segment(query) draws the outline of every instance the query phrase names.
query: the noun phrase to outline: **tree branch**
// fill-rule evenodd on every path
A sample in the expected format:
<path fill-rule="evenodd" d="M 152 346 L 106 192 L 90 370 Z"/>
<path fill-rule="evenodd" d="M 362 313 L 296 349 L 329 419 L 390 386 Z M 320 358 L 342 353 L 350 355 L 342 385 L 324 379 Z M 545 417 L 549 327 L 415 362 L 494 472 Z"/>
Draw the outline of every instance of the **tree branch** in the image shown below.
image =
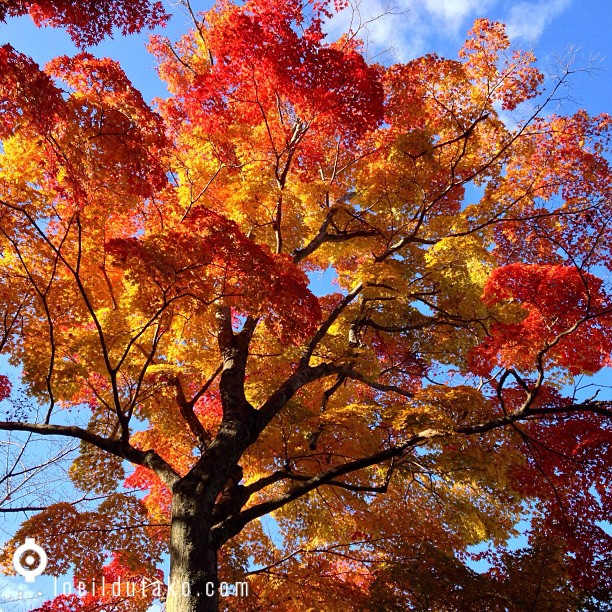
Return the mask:
<path fill-rule="evenodd" d="M 349 304 L 359 295 L 364 288 L 363 283 L 358 283 L 342 300 L 334 309 L 323 324 L 319 328 L 309 344 L 302 358 L 302 362 L 306 364 L 308 363 L 316 347 L 326 334 L 329 329 L 335 321 Z"/>
<path fill-rule="evenodd" d="M 503 417 L 486 422 L 472 425 L 459 426 L 453 430 L 457 433 L 472 434 L 485 433 L 494 429 L 520 421 L 534 416 L 549 417 L 553 417 L 560 414 L 575 414 L 583 412 L 591 412 L 607 417 L 612 418 L 612 401 L 598 401 L 596 402 L 586 402 L 582 404 L 574 404 L 565 406 L 546 408 L 544 407 L 535 409 L 523 406 L 512 413 L 508 414 Z"/>
<path fill-rule="evenodd" d="M 176 399 L 182 416 L 197 440 L 199 448 L 204 448 L 211 440 L 210 434 L 204 428 L 194 412 L 194 401 L 187 401 L 179 376 L 173 378 L 171 384 L 175 387 L 176 393 Z M 209 381 L 212 383 L 214 377 Z"/>
<path fill-rule="evenodd" d="M 9 431 L 22 431 L 35 433 L 43 435 L 56 435 L 78 439 L 91 444 L 118 457 L 126 459 L 135 464 L 144 466 L 154 471 L 161 480 L 170 488 L 180 478 L 174 469 L 153 450 L 143 451 L 135 448 L 121 440 L 111 440 L 75 426 L 13 422 L 0 422 L 0 430 Z"/>
<path fill-rule="evenodd" d="M 256 433 L 258 435 L 280 411 L 297 391 L 306 384 L 327 376 L 337 373 L 342 373 L 345 367 L 327 363 L 320 364 L 314 367 L 306 366 L 302 361 L 300 365 L 296 370 L 270 397 L 260 408 L 257 412 Z"/>
<path fill-rule="evenodd" d="M 241 531 L 244 526 L 249 522 L 267 514 L 307 494 L 322 485 L 329 484 L 343 484 L 333 481 L 338 477 L 373 466 L 396 457 L 400 457 L 409 449 L 427 442 L 433 438 L 441 436 L 445 433 L 430 429 L 413 436 L 403 444 L 392 447 L 367 457 L 348 462 L 312 477 L 278 498 L 266 501 L 251 507 L 232 517 L 220 523 L 213 528 L 213 538 L 220 545 Z"/>

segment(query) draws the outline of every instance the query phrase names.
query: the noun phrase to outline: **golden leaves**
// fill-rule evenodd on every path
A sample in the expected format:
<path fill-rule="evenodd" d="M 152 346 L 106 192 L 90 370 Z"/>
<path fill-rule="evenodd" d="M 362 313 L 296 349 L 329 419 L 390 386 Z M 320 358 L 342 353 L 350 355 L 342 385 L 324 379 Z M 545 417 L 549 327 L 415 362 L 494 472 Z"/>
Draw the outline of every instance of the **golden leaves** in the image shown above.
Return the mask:
<path fill-rule="evenodd" d="M 65 574 L 70 564 L 75 566 L 77 574 L 84 579 L 90 579 L 98 575 L 106 559 L 106 553 L 124 550 L 128 553 L 132 551 L 132 559 L 138 567 L 151 569 L 158 562 L 163 546 L 153 538 L 149 541 L 146 513 L 141 503 L 134 497 L 117 493 L 107 497 L 95 510 L 79 512 L 71 503 L 63 502 L 55 504 L 25 521 L 5 549 L 3 561 L 6 567 L 10 562 L 12 545 L 23 541 L 25 537 L 33 537 L 45 547 L 49 560 L 46 572 L 51 575 L 58 576 Z"/>

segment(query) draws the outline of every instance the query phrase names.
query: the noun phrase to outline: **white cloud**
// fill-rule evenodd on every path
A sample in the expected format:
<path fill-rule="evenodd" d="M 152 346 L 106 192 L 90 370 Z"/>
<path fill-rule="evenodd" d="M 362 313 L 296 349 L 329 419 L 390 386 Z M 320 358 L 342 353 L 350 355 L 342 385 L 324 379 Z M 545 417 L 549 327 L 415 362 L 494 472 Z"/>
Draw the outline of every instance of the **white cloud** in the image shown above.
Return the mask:
<path fill-rule="evenodd" d="M 454 32 L 460 31 L 465 26 L 468 16 L 472 22 L 475 17 L 484 17 L 483 11 L 487 10 L 494 2 L 494 0 L 424 0 L 423 5 L 427 12 L 436 20 L 443 23 Z"/>
<path fill-rule="evenodd" d="M 0 605 L 7 605 L 6 610 L 21 611 L 30 610 L 34 604 L 40 604 L 42 593 L 32 588 L 22 585 L 23 580 L 20 578 L 13 580 L 5 578 L 0 580 Z M 0 606 L 0 610 L 5 609 Z"/>
<path fill-rule="evenodd" d="M 435 45 L 441 38 L 449 41 L 450 45 L 458 49 L 462 43 L 475 18 L 487 17 L 504 21 L 508 24 L 508 33 L 512 39 L 536 40 L 551 21 L 571 5 L 572 0 L 536 0 L 532 3 L 526 1 L 512 2 L 502 2 L 498 0 L 350 0 L 352 6 L 335 16 L 326 26 L 327 31 L 333 38 L 351 29 L 355 32 L 361 24 L 359 35 L 367 44 L 368 56 L 373 57 L 383 54 L 379 61 L 406 61 L 430 51 L 440 50 Z"/>
<path fill-rule="evenodd" d="M 571 5 L 572 0 L 545 0 L 536 3 L 524 2 L 518 3 L 511 7 L 507 18 L 508 32 L 511 39 L 521 38 L 530 41 L 536 40 L 542 33 L 547 25 Z"/>
<path fill-rule="evenodd" d="M 372 56 L 377 53 L 390 54 L 393 61 L 405 61 L 420 56 L 425 50 L 428 32 L 421 22 L 419 14 L 412 10 L 410 0 L 401 0 L 386 16 L 381 10 L 376 14 L 372 13 L 370 18 L 384 15 L 372 21 L 366 26 L 368 33 L 369 52 Z"/>
<path fill-rule="evenodd" d="M 333 17 L 326 25 L 326 30 L 332 37 L 336 37 L 350 30 L 357 33 L 358 37 L 365 42 L 368 57 L 383 55 L 378 61 L 395 60 L 405 61 L 421 54 L 427 33 L 420 25 L 417 13 L 412 10 L 412 0 L 351 0 L 350 6 Z"/>
<path fill-rule="evenodd" d="M 428 46 L 429 38 L 435 34 L 457 39 L 458 45 L 476 17 L 485 17 L 485 11 L 498 0 L 351 0 L 351 6 L 335 16 L 327 26 L 328 33 L 335 37 L 351 28 L 354 32 L 360 27 L 359 36 L 366 41 L 370 55 L 381 53 L 390 53 L 394 61 L 406 61 L 431 50 Z"/>

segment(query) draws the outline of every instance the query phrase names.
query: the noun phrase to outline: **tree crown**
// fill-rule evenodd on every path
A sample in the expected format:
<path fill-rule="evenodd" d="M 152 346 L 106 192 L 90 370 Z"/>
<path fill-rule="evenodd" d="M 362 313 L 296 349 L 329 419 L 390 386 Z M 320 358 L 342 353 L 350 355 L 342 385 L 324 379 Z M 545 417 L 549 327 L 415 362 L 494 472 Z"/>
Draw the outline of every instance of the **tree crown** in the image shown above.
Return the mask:
<path fill-rule="evenodd" d="M 69 473 L 76 488 L 106 498 L 96 508 L 57 503 L 25 521 L 14 541 L 34 533 L 51 547 L 49 572 L 60 573 L 73 563 L 79 576 L 155 574 L 160 555 L 166 550 L 173 495 L 197 480 L 210 497 L 211 528 L 225 576 L 251 575 L 251 585 L 265 604 L 298 610 L 312 606 L 428 609 L 442 601 L 456 609 L 504 609 L 517 591 L 537 602 L 537 580 L 558 598 L 557 608 L 575 609 L 608 596 L 610 538 L 600 525 L 609 515 L 610 403 L 567 390 L 579 379 L 609 366 L 612 343 L 609 117 L 548 112 L 565 78 L 547 85 L 531 53 L 512 50 L 502 24 L 477 20 L 456 61 L 430 55 L 390 67 L 369 62 L 352 32 L 330 42 L 323 28 L 335 7 L 287 0 L 249 0 L 242 5 L 223 1 L 204 14 L 177 44 L 158 35 L 149 44 L 170 94 L 152 111 L 116 62 L 87 54 L 56 58 L 43 69 L 8 45 L 0 48 L 0 193 L 2 349 L 20 367 L 29 395 L 46 408 L 41 421 L 8 418 L 0 428 L 77 438 L 82 448 Z M 34 5 L 53 23 L 69 24 L 78 41 L 90 44 L 109 31 L 107 18 L 76 19 L 59 2 Z M 163 19 L 161 7 L 137 3 L 115 20 L 128 32 Z M 470 546 L 486 540 L 494 542 L 490 571 L 479 576 L 464 563 Z M 526 511 L 533 522 L 529 545 L 516 553 L 503 547 Z M 337 288 L 316 296 L 308 275 L 331 269 Z M 257 520 L 272 511 L 281 535 L 270 539 Z M 44 610 L 92 603 L 62 597 Z M 65 414 L 84 414 L 88 417 L 75 426 Z M 292 580 L 301 580 L 304 592 L 292 596 Z M 145 610 L 150 598 L 129 603 Z"/>

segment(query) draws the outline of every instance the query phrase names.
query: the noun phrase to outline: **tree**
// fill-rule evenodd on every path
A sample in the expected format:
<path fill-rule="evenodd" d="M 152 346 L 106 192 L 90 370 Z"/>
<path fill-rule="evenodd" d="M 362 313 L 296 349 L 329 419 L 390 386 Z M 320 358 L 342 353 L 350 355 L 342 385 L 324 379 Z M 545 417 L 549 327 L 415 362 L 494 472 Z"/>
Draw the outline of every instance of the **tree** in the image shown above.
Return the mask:
<path fill-rule="evenodd" d="M 111 36 L 114 28 L 118 28 L 124 35 L 134 33 L 146 28 L 152 28 L 166 23 L 168 16 L 164 10 L 161 2 L 145 0 L 87 0 L 76 3 L 69 0 L 42 0 L 38 2 L 30 0 L 4 0 L 0 6 L 0 21 L 4 21 L 8 18 L 30 14 L 37 26 L 46 25 L 65 27 L 75 43 L 82 47 L 98 43 L 106 36 Z"/>
<path fill-rule="evenodd" d="M 580 389 L 581 379 L 609 365 L 612 342 L 609 117 L 549 112 L 571 71 L 547 87 L 531 53 L 511 51 L 502 24 L 477 20 L 457 61 L 432 55 L 387 67 L 367 62 L 355 34 L 328 42 L 322 28 L 333 7 L 285 0 L 249 0 L 241 5 L 224 1 L 195 20 L 195 27 L 176 44 L 157 36 L 150 44 L 170 94 L 153 112 L 114 61 L 85 54 L 54 59 L 43 70 L 9 46 L 1 48 L 1 271 L 4 320 L 12 321 L 2 350 L 22 369 L 22 382 L 45 409 L 40 421 L 5 420 L 0 429 L 77 439 L 82 448 L 69 473 L 76 488 L 106 497 L 96 508 L 57 503 L 23 523 L 13 542 L 36 535 L 48 548 L 50 574 L 71 566 L 86 584 L 103 575 L 154 576 L 161 553 L 171 554 L 168 609 L 184 612 L 218 609 L 218 582 L 249 579 L 250 596 L 236 604 L 240 610 L 575 609 L 610 605 L 610 537 L 602 527 L 610 512 L 610 403 Z M 489 540 L 491 569 L 479 575 L 469 567 L 470 546 Z M 504 547 L 521 518 L 533 522 L 526 548 L 515 552 Z M 308 275 L 332 269 L 337 288 L 318 297 L 310 287 Z M 92 602 L 71 594 L 40 609 L 92 609 Z M 145 610 L 151 598 L 117 600 L 115 609 Z M 275 535 L 259 520 L 272 513 Z M 88 412 L 80 426 L 65 420 Z"/>

